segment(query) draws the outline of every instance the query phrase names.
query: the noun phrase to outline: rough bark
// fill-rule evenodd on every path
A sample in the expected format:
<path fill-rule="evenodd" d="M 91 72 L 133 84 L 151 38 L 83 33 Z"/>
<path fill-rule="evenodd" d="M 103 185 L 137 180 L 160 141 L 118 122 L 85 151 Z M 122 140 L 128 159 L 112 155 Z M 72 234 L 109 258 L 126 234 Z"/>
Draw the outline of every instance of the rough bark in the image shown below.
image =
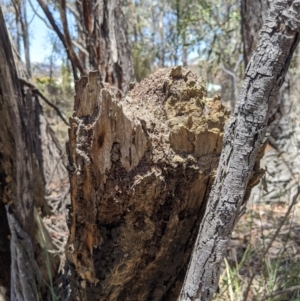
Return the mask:
<path fill-rule="evenodd" d="M 188 260 L 214 176 L 222 146 L 223 127 L 228 115 L 221 104 L 219 97 L 207 100 L 204 82 L 191 72 L 179 67 L 172 69 L 161 69 L 140 83 L 122 101 L 118 101 L 102 86 L 98 72 L 93 72 L 76 83 L 75 111 L 71 121 L 68 147 L 71 190 L 70 235 L 67 247 L 67 261 L 71 291 L 70 300 L 139 300 L 169 300 L 170 296 L 179 294 Z"/>
<path fill-rule="evenodd" d="M 244 48 L 244 61 L 246 68 L 258 43 L 259 39 L 259 33 L 267 16 L 267 13 L 270 6 L 269 1 L 265 0 L 251 0 L 253 1 L 241 0 L 241 20 L 242 36 Z M 288 73 L 277 97 L 277 101 L 274 102 L 270 111 L 268 125 L 268 132 L 270 133 L 269 142 L 274 148 L 282 150 L 286 142 L 286 138 L 290 136 L 292 131 L 291 127 L 289 125 L 290 111 L 291 107 L 290 92 L 290 78 Z"/>
<path fill-rule="evenodd" d="M 248 182 L 253 173 L 256 157 L 264 141 L 271 108 L 275 101 L 291 60 L 294 51 L 299 42 L 300 6 L 300 0 L 290 1 L 278 0 L 273 2 L 267 19 L 261 32 L 259 43 L 246 70 L 244 86 L 236 110 L 225 131 L 223 148 L 217 174 L 195 245 L 193 253 L 180 298 L 181 301 L 202 300 L 211 300 L 218 287 L 220 268 L 233 227 L 238 218 Z"/>
<path fill-rule="evenodd" d="M 1 104 L 1 128 L 3 135 L 1 135 L 1 152 L 5 162 L 12 162 L 8 164 L 2 163 L 3 173 L 10 178 L 5 181 L 5 176 L 0 183 L 8 183 L 6 189 L 6 194 L 3 189 L 4 202 L 7 203 L 15 199 L 14 206 L 17 212 L 17 217 L 23 225 L 26 232 L 32 233 L 32 223 L 33 209 L 31 205 L 33 201 L 33 192 L 32 188 L 33 176 L 32 168 L 33 164 L 32 151 L 32 144 L 28 136 L 24 135 L 23 129 L 28 128 L 29 119 L 27 114 L 32 112 L 31 103 L 23 102 L 20 86 L 18 84 L 18 79 L 10 44 L 9 39 L 4 22 L 3 16 L 1 10 L 0 20 L 1 24 L 0 29 L 1 41 L 1 45 L 0 49 L 1 53 L 0 57 L 1 61 Z M 16 164 L 16 162 L 23 162 L 23 164 Z M 16 149 L 23 150 L 17 152 Z"/>
<path fill-rule="evenodd" d="M 126 93 L 129 84 L 134 76 L 132 56 L 127 31 L 125 17 L 122 8 L 123 5 L 122 0 L 115 0 L 111 1 L 105 0 L 85 0 L 81 2 L 77 1 L 77 10 L 80 16 L 78 20 L 81 39 L 84 47 L 88 53 L 87 62 L 88 60 L 88 70 L 98 70 L 102 81 Z"/>
<path fill-rule="evenodd" d="M 45 250 L 55 250 L 52 240 L 41 221 L 42 217 L 53 212 L 51 202 L 46 202 L 52 195 L 55 189 L 61 190 L 56 196 L 56 202 L 61 203 L 60 197 L 68 190 L 68 180 L 66 170 L 60 160 L 53 171 L 53 160 L 61 159 L 61 155 L 53 139 L 52 133 L 46 120 L 42 114 L 41 107 L 36 97 L 27 88 L 20 85 L 18 75 L 26 76 L 22 66 L 14 63 L 16 56 L 14 57 L 1 10 L 0 11 L 0 184 L 0 203 L 1 224 L 0 239 L 1 243 L 0 270 L 0 286 L 4 286 L 6 296 L 10 295 L 12 300 L 37 300 L 38 296 L 44 298 L 43 294 L 49 290 L 48 286 L 51 282 L 49 275 L 54 275 L 57 270 L 59 259 L 53 255 L 49 254 L 50 261 L 46 262 Z M 61 189 L 65 181 L 65 190 Z M 8 245 L 10 244 L 10 257 Z M 5 205 L 8 219 L 6 218 Z"/>

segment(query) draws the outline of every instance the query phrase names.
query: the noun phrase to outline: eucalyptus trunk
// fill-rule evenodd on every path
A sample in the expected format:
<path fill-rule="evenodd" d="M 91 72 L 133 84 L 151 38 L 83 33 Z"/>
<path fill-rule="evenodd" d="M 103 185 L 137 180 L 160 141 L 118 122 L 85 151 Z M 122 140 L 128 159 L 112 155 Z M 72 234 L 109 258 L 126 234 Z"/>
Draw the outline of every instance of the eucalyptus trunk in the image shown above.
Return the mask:
<path fill-rule="evenodd" d="M 190 262 L 184 285 L 181 292 L 180 301 L 211 300 L 217 290 L 221 266 L 233 228 L 238 218 L 245 198 L 246 188 L 252 175 L 257 171 L 256 159 L 265 141 L 267 127 L 271 109 L 275 102 L 289 66 L 295 49 L 299 42 L 300 20 L 299 16 L 300 10 L 300 1 L 290 1 L 278 0 L 273 2 L 261 32 L 259 42 L 246 69 L 244 86 L 237 105 L 235 112 L 226 128 L 223 143 L 224 144 L 216 178 L 208 202 L 204 218 L 201 224 Z"/>
<path fill-rule="evenodd" d="M 126 92 L 128 88 L 130 81 L 132 81 L 134 76 L 131 49 L 127 32 L 125 16 L 122 10 L 123 5 L 122 0 L 114 0 L 110 1 L 106 0 L 85 0 L 83 1 L 77 1 L 76 5 L 79 16 L 77 20 L 80 38 L 84 48 L 86 49 L 87 56 L 85 60 L 87 70 L 98 70 L 102 82 L 118 89 L 122 92 Z"/>

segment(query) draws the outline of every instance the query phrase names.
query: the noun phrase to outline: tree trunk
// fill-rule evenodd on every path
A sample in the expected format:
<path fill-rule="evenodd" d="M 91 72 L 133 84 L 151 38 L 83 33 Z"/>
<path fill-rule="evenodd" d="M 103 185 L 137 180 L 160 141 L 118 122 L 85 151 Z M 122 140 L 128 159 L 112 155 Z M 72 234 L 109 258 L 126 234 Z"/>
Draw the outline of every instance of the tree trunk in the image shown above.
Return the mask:
<path fill-rule="evenodd" d="M 258 43 L 259 37 L 259 33 L 267 16 L 267 12 L 270 5 L 268 0 L 252 0 L 254 1 L 241 0 L 241 18 L 242 36 L 244 48 L 244 58 L 245 66 L 246 68 Z M 269 142 L 273 147 L 283 149 L 286 139 L 283 139 L 290 136 L 292 129 L 288 126 L 291 106 L 290 93 L 290 80 L 288 73 L 277 97 L 277 102 L 275 100 L 271 109 L 268 124 L 268 132 L 270 133 Z"/>
<path fill-rule="evenodd" d="M 31 73 L 31 68 L 30 49 L 30 41 L 29 30 L 29 26 L 27 18 L 27 7 L 26 9 L 27 4 L 25 0 L 22 0 L 20 6 L 20 21 L 22 30 L 22 34 L 24 49 L 25 58 L 27 74 L 31 79 L 32 74 Z"/>
<path fill-rule="evenodd" d="M 220 269 L 231 233 L 240 213 L 240 209 L 243 204 L 247 185 L 252 175 L 258 168 L 256 161 L 259 152 L 265 140 L 265 135 L 272 105 L 275 101 L 291 60 L 294 51 L 299 41 L 299 17 L 300 9 L 298 0 L 288 2 L 281 0 L 274 1 L 261 33 L 259 44 L 250 61 L 246 71 L 244 87 L 237 107 L 226 129 L 223 148 L 217 174 L 208 203 L 203 221 L 201 225 L 180 298 L 180 301 L 211 300 L 218 287 Z"/>
<path fill-rule="evenodd" d="M 132 301 L 167 300 L 172 296 L 179 294 L 188 261 L 218 163 L 222 145 L 224 123 L 228 116 L 218 98 L 206 99 L 205 83 L 191 72 L 178 67 L 173 69 L 160 69 L 133 89 L 126 98 L 119 102 L 101 85 L 98 72 L 93 72 L 76 83 L 75 108 L 74 116 L 71 120 L 70 139 L 68 144 L 72 210 L 70 214 L 70 236 L 67 246 L 67 264 L 69 268 L 71 293 L 70 300 L 128 300 Z"/>
<path fill-rule="evenodd" d="M 87 74 L 90 70 L 98 70 L 100 79 L 103 83 L 107 83 L 111 88 L 115 87 L 115 95 L 122 96 L 127 90 L 130 82 L 134 77 L 133 63 L 130 44 L 127 35 L 127 31 L 125 17 L 122 10 L 123 5 L 122 0 L 90 0 L 76 1 L 76 8 L 72 7 L 71 11 L 76 20 L 78 33 L 77 41 L 72 39 L 71 37 L 67 19 L 67 4 L 65 0 L 60 0 L 60 16 L 63 27 L 63 31 L 61 31 L 47 5 L 43 0 L 37 0 L 43 10 L 48 20 L 64 46 L 69 59 L 71 62 L 75 80 L 78 79 L 77 69 L 83 75 Z"/>
<path fill-rule="evenodd" d="M 84 46 L 88 53 L 88 59 L 89 65 L 88 70 L 98 70 L 100 73 L 100 78 L 103 82 L 108 83 L 111 87 L 115 87 L 126 93 L 130 81 L 133 80 L 134 75 L 131 51 L 127 31 L 125 17 L 122 10 L 123 5 L 122 0 L 115 0 L 111 1 L 105 0 L 85 0 L 81 2 L 77 2 L 77 7 L 80 17 L 81 28 L 80 33 L 84 42 Z"/>
<path fill-rule="evenodd" d="M 244 49 L 244 64 L 246 69 L 253 53 L 257 46 L 259 38 L 259 33 L 262 28 L 264 20 L 266 19 L 267 13 L 269 8 L 269 4 L 268 0 L 255 0 L 249 1 L 245 0 L 241 0 L 241 21 L 242 37 Z"/>
<path fill-rule="evenodd" d="M 25 57 L 26 69 L 28 76 L 31 77 L 31 66 L 30 53 L 29 32 L 29 26 L 27 18 L 27 16 L 26 1 L 24 0 L 19 1 L 13 0 L 12 3 L 13 4 L 16 21 L 17 33 L 17 48 L 20 53 L 20 39 L 22 36 L 24 52 Z M 21 35 L 19 31 L 19 30 L 21 29 Z"/>
<path fill-rule="evenodd" d="M 6 299 L 10 293 L 11 300 L 36 300 L 47 296 L 53 277 L 58 269 L 59 258 L 46 252 L 55 249 L 51 239 L 41 220 L 44 216 L 52 213 L 51 202 L 46 202 L 57 188 L 56 203 L 64 201 L 59 199 L 68 189 L 68 180 L 66 170 L 59 160 L 55 170 L 49 170 L 49 165 L 61 158 L 60 154 L 48 124 L 42 114 L 41 107 L 32 91 L 19 84 L 18 76 L 26 74 L 16 67 L 8 35 L 6 29 L 1 9 L 0 10 L 0 184 L 0 197 L 1 201 L 0 208 L 1 222 L 0 240 L 1 244 L 0 280 L 1 292 L 5 291 Z M 5 208 L 7 212 L 7 220 L 5 216 Z M 9 242 L 10 244 L 10 257 L 9 254 Z M 65 183 L 63 191 L 63 181 Z"/>

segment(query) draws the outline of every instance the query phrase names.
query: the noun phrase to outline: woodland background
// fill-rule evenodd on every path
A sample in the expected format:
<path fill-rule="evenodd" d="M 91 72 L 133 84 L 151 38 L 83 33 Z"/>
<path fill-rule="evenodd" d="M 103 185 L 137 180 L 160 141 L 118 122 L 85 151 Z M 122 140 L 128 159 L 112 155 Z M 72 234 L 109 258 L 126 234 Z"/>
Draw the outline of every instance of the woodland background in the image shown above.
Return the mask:
<path fill-rule="evenodd" d="M 216 300 L 300 300 L 300 210 L 299 203 L 300 159 L 300 50 L 298 47 L 291 64 L 287 78 L 281 90 L 281 97 L 285 100 L 274 114 L 273 122 L 270 126 L 269 142 L 263 159 L 264 175 L 260 183 L 253 191 L 246 211 L 236 226 L 224 264 Z M 202 0 L 143 0 L 139 1 L 124 1 L 119 5 L 125 15 L 126 25 L 132 53 L 132 60 L 134 72 L 126 82 L 139 82 L 159 68 L 181 65 L 190 69 L 205 80 L 208 96 L 221 95 L 222 103 L 229 109 L 233 110 L 240 91 L 246 66 L 257 42 L 260 30 L 269 2 L 262 0 L 248 1 L 229 0 L 225 1 L 213 0 L 208 1 Z M 65 144 L 68 138 L 66 121 L 72 115 L 74 98 L 74 67 L 70 62 L 64 46 L 41 7 L 46 4 L 60 30 L 64 31 L 64 26 L 59 1 L 26 0 L 0 1 L 7 26 L 16 51 L 20 54 L 30 80 L 47 101 L 40 103 L 63 151 L 60 160 L 66 164 L 65 153 Z M 76 1 L 63 1 L 69 23 L 69 37 L 74 49 L 84 57 L 86 50 L 80 30 Z M 61 217 L 46 216 L 42 220 L 52 236 L 56 236 L 57 252 L 61 257 L 68 235 L 68 230 Z M 39 50 L 47 49 L 48 56 L 42 61 L 36 63 L 32 46 L 36 32 L 40 30 L 31 25 L 33 19 L 37 19 L 45 25 L 48 39 L 44 41 Z M 121 85 L 116 87 L 116 93 L 123 95 L 127 88 Z M 65 202 L 68 202 L 68 184 L 65 183 Z M 49 162 L 49 169 L 55 168 L 55 163 Z M 64 120 L 58 115 L 58 109 Z M 49 198 L 54 197 L 55 191 Z"/>

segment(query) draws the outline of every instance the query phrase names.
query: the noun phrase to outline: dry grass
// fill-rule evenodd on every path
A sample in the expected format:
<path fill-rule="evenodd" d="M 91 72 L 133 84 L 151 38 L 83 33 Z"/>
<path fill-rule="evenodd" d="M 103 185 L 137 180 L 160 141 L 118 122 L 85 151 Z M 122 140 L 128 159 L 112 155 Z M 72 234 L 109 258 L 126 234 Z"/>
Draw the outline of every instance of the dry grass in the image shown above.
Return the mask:
<path fill-rule="evenodd" d="M 214 300 L 222 301 L 231 301 L 235 300 L 244 301 L 254 301 L 275 300 L 280 301 L 295 300 L 300 300 L 300 213 L 298 201 L 300 192 L 299 178 L 295 175 L 287 180 L 285 192 L 277 194 L 277 199 L 271 191 L 278 188 L 278 183 L 269 192 L 265 192 L 263 183 L 257 190 L 260 194 L 258 200 L 253 198 L 245 214 L 240 220 L 236 226 L 232 236 L 229 249 L 224 264 L 224 269 L 220 279 L 220 289 L 218 294 Z"/>

